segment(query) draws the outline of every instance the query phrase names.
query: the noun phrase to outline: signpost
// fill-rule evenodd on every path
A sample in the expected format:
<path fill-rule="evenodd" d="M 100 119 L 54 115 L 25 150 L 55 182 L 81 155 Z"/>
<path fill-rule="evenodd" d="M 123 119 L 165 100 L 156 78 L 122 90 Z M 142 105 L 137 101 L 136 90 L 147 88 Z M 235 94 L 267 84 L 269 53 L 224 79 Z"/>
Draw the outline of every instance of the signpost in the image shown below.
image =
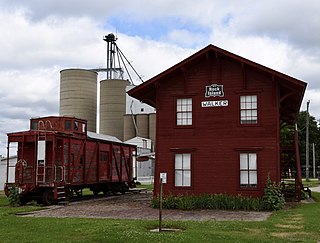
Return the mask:
<path fill-rule="evenodd" d="M 159 232 L 163 231 L 162 230 L 162 210 L 163 194 L 163 184 L 167 182 L 167 173 L 160 173 L 160 188 L 159 205 Z"/>

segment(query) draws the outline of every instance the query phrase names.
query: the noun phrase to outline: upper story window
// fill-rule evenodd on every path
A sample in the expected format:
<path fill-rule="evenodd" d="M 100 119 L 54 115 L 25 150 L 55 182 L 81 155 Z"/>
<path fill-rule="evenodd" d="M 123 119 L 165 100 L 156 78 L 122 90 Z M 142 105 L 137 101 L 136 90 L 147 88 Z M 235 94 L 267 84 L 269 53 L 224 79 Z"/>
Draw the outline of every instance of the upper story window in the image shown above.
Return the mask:
<path fill-rule="evenodd" d="M 192 125 L 192 98 L 178 98 L 177 101 L 177 123 L 178 126 L 188 125 Z"/>
<path fill-rule="evenodd" d="M 240 123 L 243 124 L 257 124 L 258 120 L 257 113 L 257 95 L 249 95 L 245 96 L 240 96 Z"/>

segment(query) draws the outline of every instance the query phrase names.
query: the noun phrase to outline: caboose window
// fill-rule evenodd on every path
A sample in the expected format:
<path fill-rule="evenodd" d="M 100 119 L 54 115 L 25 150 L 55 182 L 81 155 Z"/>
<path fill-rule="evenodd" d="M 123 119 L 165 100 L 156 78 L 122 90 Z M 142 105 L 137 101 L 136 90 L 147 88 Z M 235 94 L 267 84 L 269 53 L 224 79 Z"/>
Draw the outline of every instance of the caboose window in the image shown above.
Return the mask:
<path fill-rule="evenodd" d="M 240 183 L 241 187 L 256 187 L 257 185 L 257 154 L 255 153 L 240 153 Z"/>
<path fill-rule="evenodd" d="M 71 121 L 70 120 L 66 120 L 65 123 L 65 129 L 67 130 L 71 130 Z"/>
<path fill-rule="evenodd" d="M 36 121 L 32 121 L 31 126 L 31 130 L 38 130 L 38 122 Z"/>
<path fill-rule="evenodd" d="M 243 124 L 257 124 L 257 96 L 255 95 L 249 95 L 247 96 L 240 96 L 240 123 Z"/>
<path fill-rule="evenodd" d="M 192 98 L 179 98 L 176 103 L 177 121 L 176 125 L 177 124 L 179 126 L 188 125 L 192 125 Z"/>
<path fill-rule="evenodd" d="M 187 187 L 191 186 L 191 154 L 189 153 L 185 153 L 181 154 L 175 154 L 175 186 L 179 187 L 184 186 L 182 187 Z"/>
<path fill-rule="evenodd" d="M 78 130 L 78 122 L 76 121 L 74 121 L 74 130 Z"/>

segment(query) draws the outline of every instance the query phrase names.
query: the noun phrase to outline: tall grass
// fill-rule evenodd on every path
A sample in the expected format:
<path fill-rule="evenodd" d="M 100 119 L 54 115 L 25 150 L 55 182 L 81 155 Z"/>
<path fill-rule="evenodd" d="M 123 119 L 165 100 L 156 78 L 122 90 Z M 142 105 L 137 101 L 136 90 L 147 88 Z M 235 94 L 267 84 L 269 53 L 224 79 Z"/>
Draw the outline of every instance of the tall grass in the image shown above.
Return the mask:
<path fill-rule="evenodd" d="M 236 210 L 252 210 L 257 211 L 264 210 L 264 204 L 262 198 L 245 197 L 241 195 L 234 196 L 225 194 L 204 194 L 202 195 L 175 196 L 171 195 L 167 196 L 163 199 L 163 208 L 168 209 L 180 209 L 184 210 L 203 209 L 213 209 Z M 152 206 L 158 209 L 159 205 L 159 198 L 154 197 L 152 201 Z"/>

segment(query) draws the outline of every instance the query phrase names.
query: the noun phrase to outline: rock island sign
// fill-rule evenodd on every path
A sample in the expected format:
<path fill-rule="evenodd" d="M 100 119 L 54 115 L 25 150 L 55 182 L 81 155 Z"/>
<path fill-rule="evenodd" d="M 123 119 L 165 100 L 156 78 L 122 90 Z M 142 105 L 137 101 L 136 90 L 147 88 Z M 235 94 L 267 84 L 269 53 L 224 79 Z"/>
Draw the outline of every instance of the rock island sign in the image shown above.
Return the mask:
<path fill-rule="evenodd" d="M 213 84 L 212 85 L 206 86 L 205 87 L 205 96 L 206 98 L 211 97 L 224 97 L 224 92 L 223 85 Z M 201 103 L 201 107 L 215 107 L 228 106 L 228 100 L 213 100 L 211 101 L 202 101 Z"/>
<path fill-rule="evenodd" d="M 205 91 L 205 97 L 224 97 L 224 94 L 223 85 L 213 84 L 209 86 L 206 86 Z"/>

